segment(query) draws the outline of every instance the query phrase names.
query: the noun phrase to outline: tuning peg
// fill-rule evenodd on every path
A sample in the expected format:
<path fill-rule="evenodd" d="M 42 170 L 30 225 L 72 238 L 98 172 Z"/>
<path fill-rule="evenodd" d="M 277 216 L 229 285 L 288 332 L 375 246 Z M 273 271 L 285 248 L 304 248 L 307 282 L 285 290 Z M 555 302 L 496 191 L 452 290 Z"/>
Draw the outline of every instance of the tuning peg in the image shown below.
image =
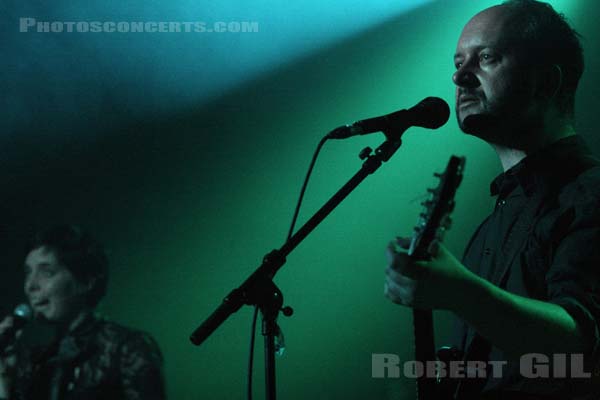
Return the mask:
<path fill-rule="evenodd" d="M 442 226 L 447 230 L 451 228 L 452 222 L 453 222 L 451 217 L 448 215 L 447 215 L 442 219 L 441 223 L 441 227 Z"/>
<path fill-rule="evenodd" d="M 448 208 L 448 212 L 452 212 L 454 210 L 455 206 L 455 202 L 454 201 L 450 201 L 452 202 L 449 202 L 447 208 Z"/>
<path fill-rule="evenodd" d="M 442 241 L 445 234 L 447 230 L 444 226 L 441 226 L 436 229 L 435 236 L 438 241 Z"/>

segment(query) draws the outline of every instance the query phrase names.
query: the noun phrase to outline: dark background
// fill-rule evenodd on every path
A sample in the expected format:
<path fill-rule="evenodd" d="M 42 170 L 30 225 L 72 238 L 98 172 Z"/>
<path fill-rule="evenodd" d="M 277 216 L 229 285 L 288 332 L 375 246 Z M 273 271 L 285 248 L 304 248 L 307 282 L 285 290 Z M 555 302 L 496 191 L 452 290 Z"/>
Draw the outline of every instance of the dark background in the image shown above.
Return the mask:
<path fill-rule="evenodd" d="M 151 332 L 163 348 L 170 398 L 241 398 L 244 388 L 251 310 L 242 309 L 199 349 L 190 345 L 187 336 L 259 263 L 262 256 L 283 243 L 306 168 L 319 138 L 334 126 L 412 106 L 426 96 L 436 95 L 453 104 L 452 57 L 461 26 L 476 12 L 493 2 L 437 1 L 396 15 L 328 45 L 321 44 L 310 20 L 288 21 L 261 14 L 249 3 L 223 11 L 220 18 L 266 20 L 259 33 L 221 37 L 186 34 L 68 34 L 18 33 L 18 19 L 24 15 L 44 20 L 198 20 L 212 12 L 209 4 L 196 4 L 194 16 L 182 14 L 185 7 L 135 3 L 83 5 L 61 1 L 46 5 L 5 0 L 2 5 L 1 61 L 0 179 L 3 195 L 0 200 L 1 310 L 5 315 L 22 299 L 22 266 L 24 241 L 35 231 L 55 223 L 74 222 L 92 231 L 108 248 L 111 260 L 111 286 L 100 311 L 118 322 Z M 466 177 L 458 195 L 454 225 L 447 238 L 448 246 L 459 256 L 470 234 L 493 205 L 486 188 L 501 168 L 489 146 L 459 132 L 453 119 L 436 133 L 412 128 L 398 154 L 345 201 L 289 258 L 276 280 L 296 314 L 281 321 L 289 349 L 278 365 L 281 398 L 413 398 L 411 380 L 371 379 L 371 353 L 396 353 L 405 361 L 412 358 L 411 311 L 392 304 L 382 296 L 384 248 L 393 236 L 411 233 L 426 185 L 436 184 L 430 175 L 442 169 L 451 154 L 467 155 Z M 596 131 L 598 87 L 598 2 L 583 0 L 552 2 L 582 33 L 587 65 L 577 98 L 577 129 L 598 155 L 600 140 Z M 327 144 L 317 164 L 300 220 L 304 221 L 359 168 L 358 152 L 367 145 L 376 147 L 383 138 L 374 135 Z M 301 22 L 313 50 L 295 58 L 285 59 L 248 77 L 216 88 L 213 80 L 239 70 L 273 40 L 282 39 L 284 25 Z M 255 384 L 257 396 L 262 395 L 262 339 L 259 335 Z M 447 332 L 447 314 L 437 313 L 440 343 Z M 360 6 L 347 11 L 360 21 Z M 337 20 L 330 20 L 330 29 L 335 32 Z"/>

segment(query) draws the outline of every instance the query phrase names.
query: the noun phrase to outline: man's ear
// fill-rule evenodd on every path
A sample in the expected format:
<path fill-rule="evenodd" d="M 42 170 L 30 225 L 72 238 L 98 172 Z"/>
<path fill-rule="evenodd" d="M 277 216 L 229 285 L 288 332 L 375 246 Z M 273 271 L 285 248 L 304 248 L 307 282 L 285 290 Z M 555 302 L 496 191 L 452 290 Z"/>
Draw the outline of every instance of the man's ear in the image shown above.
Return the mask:
<path fill-rule="evenodd" d="M 551 66 L 541 68 L 538 71 L 537 87 L 536 94 L 539 99 L 546 99 L 551 102 L 558 95 L 563 83 L 563 73 L 561 68 L 558 64 L 554 64 Z"/>
<path fill-rule="evenodd" d="M 91 278 L 84 282 L 79 282 L 76 289 L 78 294 L 89 294 L 92 290 L 95 284 L 96 278 Z"/>
<path fill-rule="evenodd" d="M 85 286 L 86 288 L 86 292 L 90 293 L 93 289 L 96 283 L 97 278 L 91 278 L 86 282 Z"/>

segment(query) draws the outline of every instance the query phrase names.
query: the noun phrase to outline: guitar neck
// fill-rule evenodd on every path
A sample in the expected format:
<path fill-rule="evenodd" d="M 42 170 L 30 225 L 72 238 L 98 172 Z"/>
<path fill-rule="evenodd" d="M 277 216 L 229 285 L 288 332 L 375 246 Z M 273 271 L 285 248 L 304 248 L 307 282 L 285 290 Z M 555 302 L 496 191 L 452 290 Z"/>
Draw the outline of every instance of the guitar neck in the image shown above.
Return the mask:
<path fill-rule="evenodd" d="M 417 378 L 417 400 L 432 400 L 436 399 L 435 394 L 435 377 L 427 377 L 427 372 L 432 373 L 426 369 L 428 360 L 430 363 L 435 361 L 435 350 L 433 322 L 432 310 L 425 310 L 413 309 L 413 314 L 415 358 L 424 368 L 422 376 Z"/>
<path fill-rule="evenodd" d="M 450 214 L 454 207 L 454 198 L 456 190 L 461 181 L 465 161 L 464 157 L 452 156 L 443 174 L 434 174 L 440 179 L 440 183 L 436 189 L 428 189 L 431 198 L 423 203 L 425 211 L 421 214 L 408 250 L 408 255 L 415 260 L 429 260 L 432 256 L 429 252 L 429 246 L 435 240 L 440 240 L 445 230 L 449 228 L 450 222 Z M 433 315 L 431 310 L 425 310 L 413 309 L 413 316 L 415 347 L 415 359 L 422 370 L 417 372 L 417 396 L 418 400 L 439 400 L 437 390 L 435 368 L 430 368 L 426 365 L 435 367 L 436 355 L 434 338 Z"/>

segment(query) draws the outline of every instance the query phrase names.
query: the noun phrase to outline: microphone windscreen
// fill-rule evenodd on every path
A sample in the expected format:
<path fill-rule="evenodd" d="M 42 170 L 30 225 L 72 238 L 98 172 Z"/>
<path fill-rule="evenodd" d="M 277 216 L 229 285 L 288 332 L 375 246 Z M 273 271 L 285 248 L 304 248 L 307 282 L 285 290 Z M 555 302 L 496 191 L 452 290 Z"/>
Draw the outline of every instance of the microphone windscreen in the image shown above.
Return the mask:
<path fill-rule="evenodd" d="M 414 116 L 413 125 L 431 129 L 436 129 L 444 125 L 448 121 L 450 114 L 450 109 L 448 104 L 443 99 L 436 97 L 427 97 L 415 106 L 408 110 Z"/>
<path fill-rule="evenodd" d="M 26 320 L 30 320 L 33 316 L 33 312 L 30 306 L 24 303 L 23 303 L 16 306 L 13 312 L 14 315 L 18 317 L 22 318 Z"/>

